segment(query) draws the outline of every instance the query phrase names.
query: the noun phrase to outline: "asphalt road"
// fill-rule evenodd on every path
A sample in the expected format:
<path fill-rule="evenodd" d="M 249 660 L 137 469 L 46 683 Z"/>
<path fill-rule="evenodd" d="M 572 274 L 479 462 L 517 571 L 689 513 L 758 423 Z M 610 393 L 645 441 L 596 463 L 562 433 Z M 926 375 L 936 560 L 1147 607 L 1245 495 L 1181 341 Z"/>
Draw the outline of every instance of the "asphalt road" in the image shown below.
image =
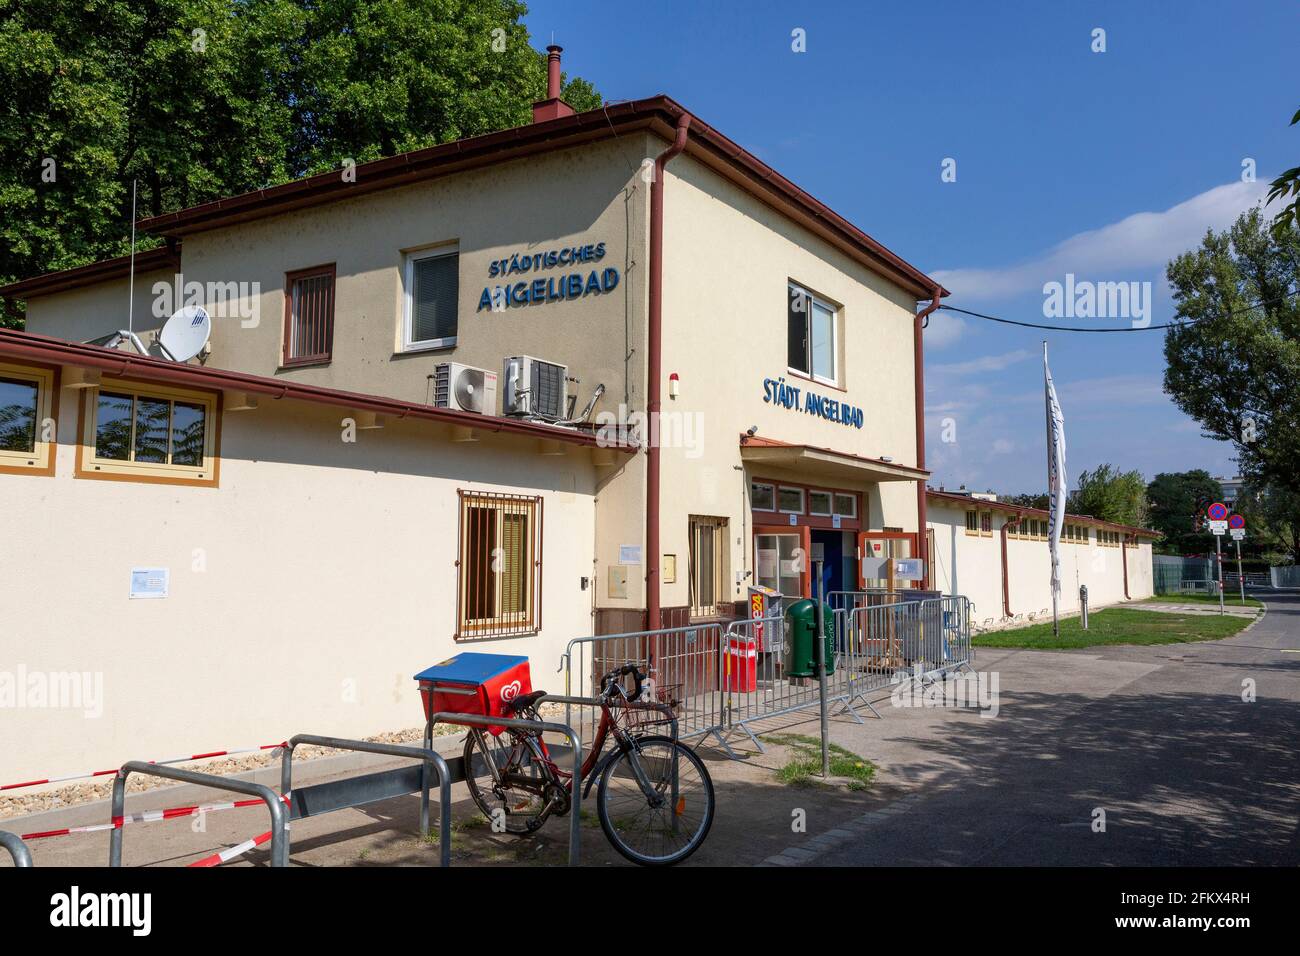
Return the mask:
<path fill-rule="evenodd" d="M 853 831 L 853 835 L 805 862 L 812 865 L 1169 865 L 1298 865 L 1300 857 L 1300 593 L 1263 594 L 1268 614 L 1247 632 L 1225 641 L 1145 647 L 1115 647 L 1068 653 L 979 651 L 977 669 L 1001 671 L 1003 704 L 997 718 L 950 720 L 925 746 L 930 758 L 943 768 L 893 815 Z M 1098 809 L 1105 812 L 1105 832 L 1094 830 Z M 1251 680 L 1256 700 L 1242 700 Z"/>

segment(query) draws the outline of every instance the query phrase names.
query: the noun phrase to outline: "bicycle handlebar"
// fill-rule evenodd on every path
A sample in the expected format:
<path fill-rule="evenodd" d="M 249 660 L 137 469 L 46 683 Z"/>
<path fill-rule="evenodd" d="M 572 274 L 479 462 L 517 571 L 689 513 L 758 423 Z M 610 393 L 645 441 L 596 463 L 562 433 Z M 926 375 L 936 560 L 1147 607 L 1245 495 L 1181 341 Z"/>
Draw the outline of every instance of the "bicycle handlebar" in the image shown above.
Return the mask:
<path fill-rule="evenodd" d="M 634 690 L 630 695 L 619 685 L 620 690 L 628 701 L 638 701 L 643 693 L 643 682 L 647 675 L 639 670 L 633 663 L 627 663 L 621 667 L 614 669 L 603 676 L 601 680 L 602 695 L 611 693 L 619 678 L 630 675 L 634 678 Z"/>

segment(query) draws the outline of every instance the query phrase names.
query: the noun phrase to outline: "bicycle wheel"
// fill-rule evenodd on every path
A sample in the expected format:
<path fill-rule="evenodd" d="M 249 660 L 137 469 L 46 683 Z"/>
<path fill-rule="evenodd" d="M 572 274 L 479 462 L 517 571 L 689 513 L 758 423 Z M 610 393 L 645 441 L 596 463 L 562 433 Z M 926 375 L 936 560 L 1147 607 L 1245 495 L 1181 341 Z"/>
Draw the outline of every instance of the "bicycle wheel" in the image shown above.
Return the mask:
<path fill-rule="evenodd" d="M 598 816 L 607 838 L 623 856 L 641 865 L 672 865 L 684 860 L 697 850 L 707 836 L 714 816 L 715 800 L 712 782 L 705 765 L 690 747 L 664 736 L 646 736 L 636 739 L 640 753 L 629 752 L 621 754 L 606 766 L 601 776 L 597 797 Z M 659 806 L 654 806 L 636 779 L 632 764 L 633 759 L 637 760 L 650 785 L 663 801 Z"/>
<path fill-rule="evenodd" d="M 471 732 L 466 738 L 463 752 L 466 781 L 471 797 L 496 831 L 521 836 L 534 832 L 544 823 L 545 794 L 548 782 L 545 773 L 526 750 L 522 751 L 523 766 L 510 766 L 510 759 L 516 745 L 508 732 L 496 738 L 485 732 Z M 536 783 L 495 783 L 488 766 L 488 761 L 494 762 L 499 772 L 528 778 Z"/>

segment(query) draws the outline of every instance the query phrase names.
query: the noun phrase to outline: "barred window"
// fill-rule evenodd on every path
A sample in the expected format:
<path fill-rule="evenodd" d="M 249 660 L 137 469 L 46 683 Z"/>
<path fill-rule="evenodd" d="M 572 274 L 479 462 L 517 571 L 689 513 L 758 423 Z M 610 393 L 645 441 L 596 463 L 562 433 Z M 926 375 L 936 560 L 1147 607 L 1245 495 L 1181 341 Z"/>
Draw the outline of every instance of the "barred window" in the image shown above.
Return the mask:
<path fill-rule="evenodd" d="M 979 516 L 977 511 L 969 510 L 965 514 L 965 529 L 968 534 L 978 535 L 979 531 Z"/>
<path fill-rule="evenodd" d="M 727 529 L 729 521 L 723 517 L 691 516 L 689 522 L 690 602 L 692 617 L 711 617 L 726 613 L 726 606 L 729 602 L 728 572 L 729 554 Z"/>
<path fill-rule="evenodd" d="M 540 588 L 542 561 L 541 528 L 542 498 L 461 490 L 460 495 L 460 522 L 458 570 L 458 614 L 457 639 L 476 639 L 530 633 L 540 629 Z"/>
<path fill-rule="evenodd" d="M 992 522 L 993 520 L 991 511 L 985 511 L 980 513 L 980 532 L 984 535 L 992 535 Z"/>
<path fill-rule="evenodd" d="M 329 362 L 332 354 L 335 287 L 335 266 L 333 264 L 286 274 L 286 291 L 283 366 Z"/>

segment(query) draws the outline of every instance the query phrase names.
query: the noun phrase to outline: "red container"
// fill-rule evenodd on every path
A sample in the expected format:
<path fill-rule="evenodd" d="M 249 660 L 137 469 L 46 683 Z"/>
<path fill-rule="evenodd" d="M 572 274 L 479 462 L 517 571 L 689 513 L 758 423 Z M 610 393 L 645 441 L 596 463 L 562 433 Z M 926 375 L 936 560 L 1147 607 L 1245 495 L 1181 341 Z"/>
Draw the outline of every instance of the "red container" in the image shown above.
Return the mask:
<path fill-rule="evenodd" d="M 487 716 L 509 716 L 503 709 L 504 703 L 532 691 L 528 657 L 472 653 L 461 653 L 414 676 L 419 683 L 426 721 L 432 714 L 442 712 L 472 714 Z M 493 735 L 499 735 L 504 728 L 499 725 L 487 728 Z"/>
<path fill-rule="evenodd" d="M 729 638 L 725 653 L 724 690 L 743 693 L 753 692 L 757 690 L 757 642 L 754 638 L 745 636 L 734 636 Z"/>

